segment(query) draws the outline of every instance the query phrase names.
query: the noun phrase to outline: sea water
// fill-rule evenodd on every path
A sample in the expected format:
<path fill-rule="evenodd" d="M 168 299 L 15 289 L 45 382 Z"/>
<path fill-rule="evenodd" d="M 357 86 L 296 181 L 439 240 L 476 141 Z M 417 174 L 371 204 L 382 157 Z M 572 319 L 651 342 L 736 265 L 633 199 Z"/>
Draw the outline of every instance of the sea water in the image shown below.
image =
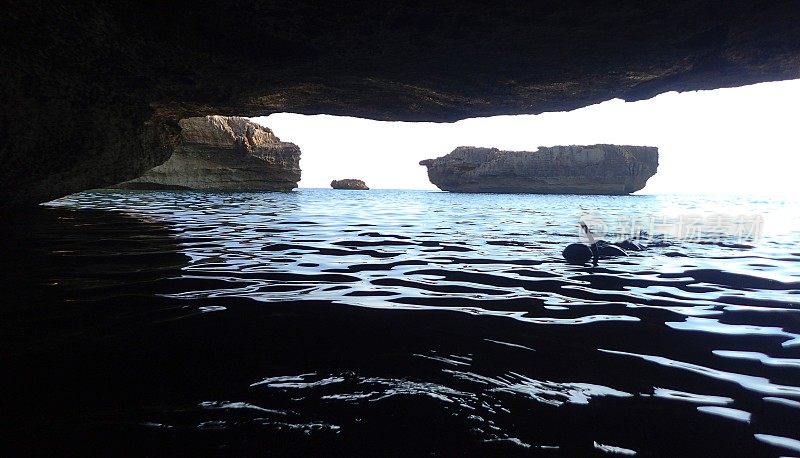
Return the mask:
<path fill-rule="evenodd" d="M 800 219 L 796 199 L 710 196 L 650 196 L 480 195 L 421 191 L 301 189 L 290 193 L 84 192 L 54 202 L 2 223 L 2 383 L 0 423 L 5 444 L 12 449 L 138 454 L 465 454 L 654 454 L 800 455 Z M 566 264 L 560 253 L 567 244 L 583 241 L 578 222 L 587 221 L 597 238 L 613 241 L 636 237 L 646 250 L 584 266 Z"/>

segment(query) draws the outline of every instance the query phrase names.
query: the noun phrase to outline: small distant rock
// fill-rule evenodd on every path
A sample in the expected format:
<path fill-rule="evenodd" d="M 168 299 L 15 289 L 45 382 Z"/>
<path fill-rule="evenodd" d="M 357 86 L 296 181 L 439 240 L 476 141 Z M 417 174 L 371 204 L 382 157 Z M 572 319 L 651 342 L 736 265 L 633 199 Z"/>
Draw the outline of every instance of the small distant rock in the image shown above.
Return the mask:
<path fill-rule="evenodd" d="M 333 180 L 330 184 L 333 189 L 359 190 L 370 190 L 363 180 L 355 179 L 343 179 L 341 180 Z"/>

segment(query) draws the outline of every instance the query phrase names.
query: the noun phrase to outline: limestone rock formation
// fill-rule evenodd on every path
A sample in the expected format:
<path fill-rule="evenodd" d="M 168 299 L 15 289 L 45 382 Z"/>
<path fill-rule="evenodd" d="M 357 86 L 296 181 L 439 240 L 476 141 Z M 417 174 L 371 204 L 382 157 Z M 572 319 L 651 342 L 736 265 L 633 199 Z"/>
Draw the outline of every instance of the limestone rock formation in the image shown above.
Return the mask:
<path fill-rule="evenodd" d="M 644 188 L 648 179 L 656 173 L 658 162 L 658 149 L 654 147 L 606 145 L 566 146 L 540 147 L 537 152 L 517 151 L 504 151 L 494 148 L 460 147 L 440 158 L 424 160 L 419 164 L 427 167 L 430 181 L 442 190 L 458 192 L 513 193 L 561 194 L 599 194 L 614 195 L 627 194 Z"/>
<path fill-rule="evenodd" d="M 5 2 L 0 12 L 0 170 L 0 207 L 28 206 L 85 189 L 107 186 L 131 179 L 168 160 L 180 137 L 179 120 L 212 114 L 254 117 L 279 112 L 338 115 L 401 121 L 453 121 L 470 117 L 569 110 L 611 99 L 637 100 L 668 92 L 740 86 L 759 82 L 800 78 L 800 2 L 793 0 L 620 0 L 608 3 L 577 0 L 506 1 L 446 0 L 431 2 L 384 0 L 341 2 L 320 1 L 192 0 L 119 2 L 26 0 Z"/>
<path fill-rule="evenodd" d="M 356 190 L 369 190 L 369 189 L 363 180 L 355 179 L 344 179 L 340 180 L 334 180 L 330 183 L 331 187 L 335 189 Z"/>
<path fill-rule="evenodd" d="M 271 130 L 241 117 L 207 116 L 183 119 L 179 124 L 181 129 L 180 142 L 171 157 L 163 164 L 151 169 L 139 178 L 118 184 L 114 188 L 143 189 L 183 189 L 237 191 L 269 190 L 288 191 L 296 187 L 301 175 L 299 164 L 301 152 L 295 144 L 280 141 Z"/>

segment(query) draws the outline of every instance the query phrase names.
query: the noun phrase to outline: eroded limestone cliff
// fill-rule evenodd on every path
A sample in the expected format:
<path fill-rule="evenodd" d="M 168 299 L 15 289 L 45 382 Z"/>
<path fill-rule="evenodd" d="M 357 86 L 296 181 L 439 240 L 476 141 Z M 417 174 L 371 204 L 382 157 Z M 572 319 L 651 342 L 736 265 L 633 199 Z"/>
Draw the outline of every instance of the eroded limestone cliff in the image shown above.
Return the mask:
<path fill-rule="evenodd" d="M 606 145 L 601 144 L 588 146 L 566 146 L 540 147 L 537 152 L 519 151 L 504 151 L 494 148 L 460 147 L 440 158 L 424 160 L 419 164 L 427 167 L 430 181 L 442 190 L 457 192 L 569 194 L 600 194 L 615 195 L 632 193 L 643 188 L 649 178 L 655 174 L 658 166 L 658 149 L 654 147 Z"/>
<path fill-rule="evenodd" d="M 179 124 L 181 131 L 179 145 L 166 163 L 149 170 L 141 177 L 113 186 L 117 188 L 142 189 L 180 189 L 242 191 L 265 190 L 287 191 L 296 187 L 301 175 L 299 163 L 301 153 L 296 144 L 280 141 L 271 130 L 241 117 L 208 116 L 183 119 Z"/>

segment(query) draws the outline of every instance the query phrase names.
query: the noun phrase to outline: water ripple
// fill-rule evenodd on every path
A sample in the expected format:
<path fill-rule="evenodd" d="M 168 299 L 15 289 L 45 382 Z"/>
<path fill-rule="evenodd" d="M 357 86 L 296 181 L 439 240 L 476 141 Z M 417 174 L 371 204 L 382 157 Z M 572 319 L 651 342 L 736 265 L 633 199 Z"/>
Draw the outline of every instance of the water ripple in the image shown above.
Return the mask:
<path fill-rule="evenodd" d="M 21 375 L 4 381 L 4 429 L 35 444 L 59 427 L 77 441 L 89 431 L 103 431 L 123 443 L 140 444 L 142 453 L 208 446 L 244 455 L 292 442 L 294 451 L 278 449 L 278 454 L 387 454 L 377 443 L 411 454 L 510 454 L 552 450 L 573 456 L 597 453 L 764 455 L 796 452 L 800 419 L 800 248 L 800 217 L 793 202 L 683 196 L 496 196 L 380 190 L 350 194 L 326 190 L 301 190 L 293 193 L 85 192 L 60 200 L 4 226 L 1 290 L 11 303 L 3 307 L 1 354 L 7 372 Z M 578 239 L 576 220 L 586 212 L 614 221 L 664 215 L 679 209 L 717 211 L 722 208 L 765 216 L 763 239 L 745 241 L 719 234 L 681 241 L 650 229 L 641 231 L 648 250 L 588 267 L 564 264 L 560 250 Z M 69 397 L 51 389 L 54 372 Z M 53 412 L 47 425 L 35 412 Z"/>

